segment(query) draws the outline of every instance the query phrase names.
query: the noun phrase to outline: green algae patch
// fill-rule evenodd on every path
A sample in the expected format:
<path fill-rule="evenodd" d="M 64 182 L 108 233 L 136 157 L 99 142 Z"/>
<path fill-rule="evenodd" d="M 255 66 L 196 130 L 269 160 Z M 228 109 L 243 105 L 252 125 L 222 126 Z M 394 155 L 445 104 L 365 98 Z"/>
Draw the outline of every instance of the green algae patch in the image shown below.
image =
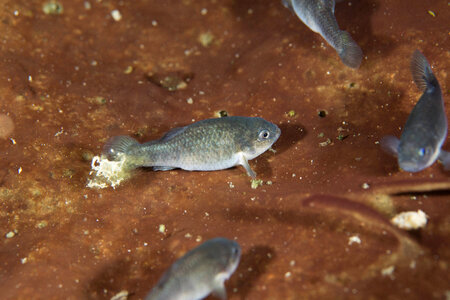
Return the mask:
<path fill-rule="evenodd" d="M 252 179 L 251 182 L 251 188 L 253 189 L 257 189 L 258 187 L 263 185 L 263 180 L 259 179 Z"/>

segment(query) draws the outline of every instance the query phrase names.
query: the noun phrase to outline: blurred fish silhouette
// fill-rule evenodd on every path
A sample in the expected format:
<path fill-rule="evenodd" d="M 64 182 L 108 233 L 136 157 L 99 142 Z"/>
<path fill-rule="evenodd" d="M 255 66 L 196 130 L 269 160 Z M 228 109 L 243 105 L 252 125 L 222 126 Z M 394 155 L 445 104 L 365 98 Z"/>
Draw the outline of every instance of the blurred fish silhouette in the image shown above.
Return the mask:
<path fill-rule="evenodd" d="M 187 253 L 173 264 L 164 274 L 158 283 L 147 296 L 145 300 L 194 300 L 206 298 L 210 293 L 223 300 L 227 299 L 224 283 L 236 269 L 239 263 L 241 252 L 239 244 L 234 241 L 223 238 L 215 238 L 205 242 Z"/>
<path fill-rule="evenodd" d="M 419 89 L 423 91 L 422 95 L 409 116 L 402 132 L 400 140 L 393 136 L 386 136 L 380 142 L 382 149 L 391 154 L 397 156 L 400 168 L 408 172 L 418 172 L 430 166 L 438 159 L 443 163 L 445 170 L 450 170 L 450 153 L 442 150 L 441 148 L 447 136 L 447 118 L 445 112 L 442 94 L 439 83 L 434 75 L 428 62 L 421 52 L 416 50 L 412 56 L 411 65 L 411 70 L 414 81 Z"/>
<path fill-rule="evenodd" d="M 299 17 L 301 21 L 309 27 L 313 31 L 320 34 L 327 42 L 331 46 L 335 49 L 344 64 L 352 68 L 359 68 L 363 55 L 362 50 L 352 38 L 348 32 L 340 30 L 334 15 L 335 1 L 333 0 L 282 0 L 283 5 L 288 8 Z"/>

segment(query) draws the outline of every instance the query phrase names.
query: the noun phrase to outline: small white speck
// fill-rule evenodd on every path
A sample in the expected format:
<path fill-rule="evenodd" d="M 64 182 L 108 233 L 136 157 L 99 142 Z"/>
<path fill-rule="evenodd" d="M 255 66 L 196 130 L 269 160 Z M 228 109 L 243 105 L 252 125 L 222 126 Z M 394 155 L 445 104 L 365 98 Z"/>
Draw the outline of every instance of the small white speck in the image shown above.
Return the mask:
<path fill-rule="evenodd" d="M 232 182 L 228 182 L 230 188 L 234 188 L 235 187 Z"/>
<path fill-rule="evenodd" d="M 19 12 L 20 11 L 16 10 L 13 12 L 14 16 L 19 16 Z"/>
<path fill-rule="evenodd" d="M 206 15 L 208 12 L 209 11 L 205 8 L 204 8 L 202 9 L 201 10 L 201 15 Z"/>
<path fill-rule="evenodd" d="M 152 20 L 151 25 L 152 23 L 153 28 L 154 27 L 158 26 L 158 22 L 156 20 Z"/>
<path fill-rule="evenodd" d="M 159 227 L 159 232 L 164 234 L 166 229 L 165 225 L 164 224 L 160 224 Z"/>
<path fill-rule="evenodd" d="M 28 76 L 28 81 L 31 82 L 33 81 L 31 80 L 33 80 L 31 75 Z"/>
<path fill-rule="evenodd" d="M 90 10 L 91 8 L 91 3 L 89 1 L 85 1 L 84 3 L 84 7 L 86 10 Z"/>
<path fill-rule="evenodd" d="M 295 260 L 291 260 L 290 263 L 291 268 L 292 267 L 295 266 Z"/>
<path fill-rule="evenodd" d="M 27 263 L 27 258 L 26 257 L 21 259 L 21 263 L 23 264 Z"/>
<path fill-rule="evenodd" d="M 12 231 L 9 232 L 4 236 L 8 239 L 13 238 L 15 235 L 16 234 Z"/>
<path fill-rule="evenodd" d="M 18 174 L 21 174 L 22 170 L 22 167 L 19 167 L 18 170 Z"/>
<path fill-rule="evenodd" d="M 361 244 L 361 240 L 358 236 L 354 235 L 356 236 L 352 236 L 349 238 L 348 245 L 352 245 L 354 243 Z"/>
<path fill-rule="evenodd" d="M 391 266 L 387 267 L 381 270 L 381 275 L 384 276 L 392 276 L 395 269 L 395 266 Z"/>
<path fill-rule="evenodd" d="M 111 15 L 113 19 L 117 22 L 121 20 L 122 18 L 122 16 L 119 10 L 115 9 L 116 10 L 111 11 Z"/>
<path fill-rule="evenodd" d="M 190 233 L 186 233 L 184 237 L 187 238 L 192 238 L 192 235 Z"/>
<path fill-rule="evenodd" d="M 54 136 L 56 137 L 62 134 L 64 131 L 63 127 L 61 127 L 60 131 L 56 132 Z"/>
<path fill-rule="evenodd" d="M 194 102 L 194 100 L 190 97 L 185 101 L 189 104 L 193 104 Z"/>
<path fill-rule="evenodd" d="M 370 185 L 367 183 L 363 183 L 361 187 L 366 190 L 370 188 Z"/>
<path fill-rule="evenodd" d="M 294 173 L 293 172 L 292 177 L 296 177 L 296 174 Z"/>
<path fill-rule="evenodd" d="M 286 277 L 284 278 L 288 278 L 291 277 L 292 273 L 291 275 L 291 272 L 286 272 L 284 276 Z"/>
<path fill-rule="evenodd" d="M 92 65 L 90 66 L 97 66 L 98 62 L 96 60 L 92 60 L 90 64 Z"/>
<path fill-rule="evenodd" d="M 148 246 L 148 243 L 146 242 L 143 243 L 144 246 Z"/>
<path fill-rule="evenodd" d="M 10 138 L 11 141 L 13 145 L 16 145 L 16 142 L 14 138 Z"/>
<path fill-rule="evenodd" d="M 196 242 L 201 242 L 202 241 L 202 237 L 201 236 L 197 236 L 196 238 Z"/>

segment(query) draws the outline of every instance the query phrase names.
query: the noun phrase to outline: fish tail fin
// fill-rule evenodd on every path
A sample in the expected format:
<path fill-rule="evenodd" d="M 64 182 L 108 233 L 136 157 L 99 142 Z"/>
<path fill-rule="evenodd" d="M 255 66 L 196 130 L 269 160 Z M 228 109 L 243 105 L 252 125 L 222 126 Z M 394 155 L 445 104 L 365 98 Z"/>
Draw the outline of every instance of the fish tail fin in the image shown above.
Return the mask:
<path fill-rule="evenodd" d="M 443 164 L 444 168 L 446 171 L 450 171 L 450 152 L 445 151 L 441 150 L 438 158 L 441 163 Z"/>
<path fill-rule="evenodd" d="M 439 84 L 431 69 L 431 68 L 427 60 L 424 56 L 419 50 L 415 50 L 412 57 L 410 66 L 413 79 L 418 88 L 422 91 L 425 91 L 429 87 L 437 88 Z"/>
<path fill-rule="evenodd" d="M 338 53 L 343 63 L 348 66 L 355 69 L 359 68 L 362 61 L 363 53 L 361 49 L 358 45 L 352 38 L 350 34 L 346 31 L 341 31 L 340 43 L 341 43 Z"/>
<path fill-rule="evenodd" d="M 116 136 L 108 140 L 103 149 L 103 153 L 111 160 L 120 160 L 121 158 L 120 156 L 129 154 L 131 148 L 135 146 L 140 145 L 136 140 L 128 136 Z"/>

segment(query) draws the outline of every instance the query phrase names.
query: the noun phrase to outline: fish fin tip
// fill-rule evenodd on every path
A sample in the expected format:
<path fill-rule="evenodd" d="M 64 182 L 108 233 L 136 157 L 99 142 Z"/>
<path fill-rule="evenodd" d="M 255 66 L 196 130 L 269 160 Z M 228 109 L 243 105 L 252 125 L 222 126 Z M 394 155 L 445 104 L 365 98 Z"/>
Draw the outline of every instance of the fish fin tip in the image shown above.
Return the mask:
<path fill-rule="evenodd" d="M 153 171 L 166 171 L 175 169 L 174 167 L 162 166 L 154 166 L 152 167 Z"/>
<path fill-rule="evenodd" d="M 239 156 L 239 164 L 241 164 L 245 169 L 249 177 L 256 178 L 256 174 L 251 168 L 249 164 L 247 159 L 244 154 L 241 153 Z"/>
<path fill-rule="evenodd" d="M 227 299 L 227 295 L 225 287 L 223 282 L 219 283 L 217 283 L 217 285 L 212 292 L 212 296 L 213 295 L 218 298 L 222 300 L 226 300 Z"/>
<path fill-rule="evenodd" d="M 422 91 L 424 91 L 430 86 L 434 87 L 437 83 L 437 80 L 432 72 L 431 67 L 429 63 L 425 57 L 420 51 L 416 49 L 412 55 L 410 67 L 413 79 L 417 87 Z"/>
<path fill-rule="evenodd" d="M 398 149 L 400 142 L 400 141 L 397 137 L 389 135 L 384 137 L 380 140 L 380 143 L 382 150 L 389 154 L 393 156 L 397 156 L 398 154 Z"/>
<path fill-rule="evenodd" d="M 444 168 L 444 170 L 449 171 L 450 171 L 450 152 L 449 152 L 442 150 L 441 151 L 438 158 L 441 163 L 443 164 Z"/>
<path fill-rule="evenodd" d="M 363 53 L 361 49 L 357 43 L 353 39 L 350 34 L 346 31 L 341 31 L 342 36 L 341 40 L 342 44 L 341 49 L 338 53 L 340 58 L 344 64 L 351 68 L 356 69 L 360 66 L 363 57 Z"/>
<path fill-rule="evenodd" d="M 122 153 L 123 154 L 127 154 L 130 148 L 134 146 L 139 144 L 136 140 L 128 136 L 115 136 L 117 137 L 113 137 L 108 140 L 103 148 L 103 153 L 107 155 L 110 159 L 116 160 L 118 155 Z"/>

